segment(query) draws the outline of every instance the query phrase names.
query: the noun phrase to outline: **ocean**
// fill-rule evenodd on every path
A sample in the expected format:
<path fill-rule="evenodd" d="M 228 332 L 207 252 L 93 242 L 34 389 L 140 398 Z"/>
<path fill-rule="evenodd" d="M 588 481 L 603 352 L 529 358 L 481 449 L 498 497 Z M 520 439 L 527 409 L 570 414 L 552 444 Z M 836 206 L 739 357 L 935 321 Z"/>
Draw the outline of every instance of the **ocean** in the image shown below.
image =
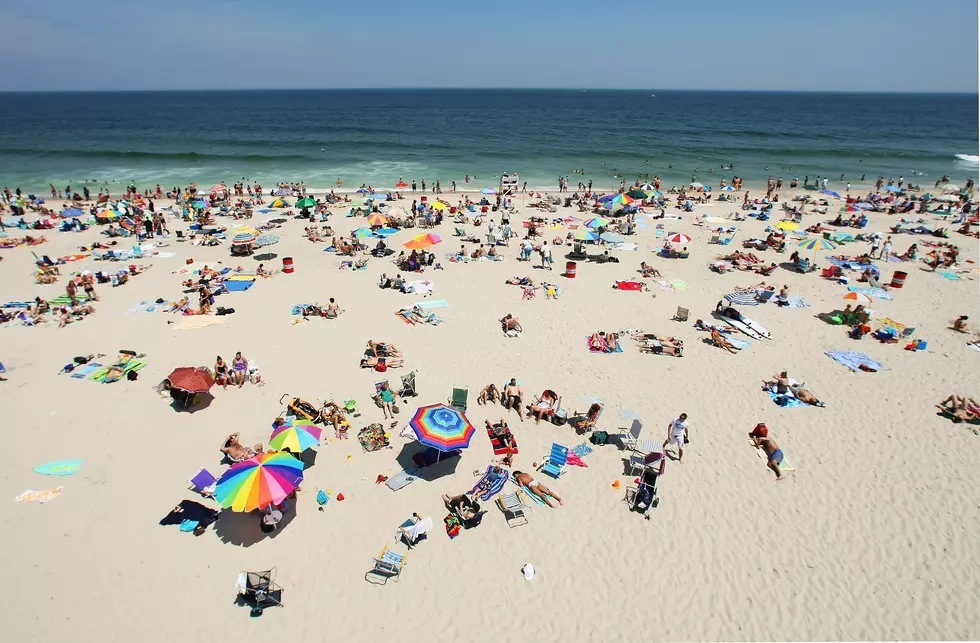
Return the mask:
<path fill-rule="evenodd" d="M 687 91 L 475 90 L 321 90 L 184 92 L 0 93 L 0 185 L 48 194 L 48 184 L 115 188 L 134 181 L 141 189 L 164 186 L 257 180 L 267 186 L 280 181 L 304 181 L 312 188 L 354 190 L 362 183 L 389 189 L 400 179 L 440 181 L 445 192 L 471 175 L 470 189 L 493 186 L 502 173 L 519 173 L 521 182 L 540 190 L 555 190 L 559 174 L 569 177 L 572 185 L 593 180 L 595 189 L 609 190 L 623 179 L 659 176 L 665 187 L 698 180 L 710 186 L 738 174 L 749 185 L 763 185 L 769 175 L 795 178 L 829 176 L 834 186 L 842 173 L 856 188 L 872 184 L 877 174 L 930 185 L 946 173 L 959 183 L 978 173 L 978 100 L 976 95 L 691 92 Z"/>

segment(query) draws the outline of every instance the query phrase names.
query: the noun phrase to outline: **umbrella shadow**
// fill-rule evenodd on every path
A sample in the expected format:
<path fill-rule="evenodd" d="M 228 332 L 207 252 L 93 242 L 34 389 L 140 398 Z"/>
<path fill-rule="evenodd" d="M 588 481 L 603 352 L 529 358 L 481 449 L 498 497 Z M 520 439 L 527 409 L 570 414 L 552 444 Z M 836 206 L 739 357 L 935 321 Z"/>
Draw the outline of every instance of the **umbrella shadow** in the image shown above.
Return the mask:
<path fill-rule="evenodd" d="M 460 455 L 451 452 L 442 454 L 438 462 L 420 468 L 414 457 L 428 451 L 431 447 L 427 447 L 416 441 L 405 443 L 396 458 L 397 463 L 404 471 L 414 471 L 413 476 L 426 481 L 433 481 L 448 475 L 453 475 L 461 459 Z"/>
<path fill-rule="evenodd" d="M 208 408 L 214 400 L 214 396 L 209 392 L 201 392 L 199 403 L 186 407 L 175 399 L 172 399 L 171 406 L 176 412 L 192 414 Z"/>
<path fill-rule="evenodd" d="M 216 523 L 214 530 L 223 543 L 245 547 L 249 547 L 263 540 L 276 538 L 292 521 L 296 515 L 296 500 L 290 500 L 288 509 L 284 512 L 282 520 L 278 524 L 275 530 L 268 532 L 262 531 L 262 511 L 242 512 L 236 512 L 229 509 L 222 510 Z"/>
<path fill-rule="evenodd" d="M 278 253 L 266 252 L 268 253 L 257 254 L 252 257 L 254 260 L 262 262 L 266 261 L 270 261 L 278 257 Z"/>

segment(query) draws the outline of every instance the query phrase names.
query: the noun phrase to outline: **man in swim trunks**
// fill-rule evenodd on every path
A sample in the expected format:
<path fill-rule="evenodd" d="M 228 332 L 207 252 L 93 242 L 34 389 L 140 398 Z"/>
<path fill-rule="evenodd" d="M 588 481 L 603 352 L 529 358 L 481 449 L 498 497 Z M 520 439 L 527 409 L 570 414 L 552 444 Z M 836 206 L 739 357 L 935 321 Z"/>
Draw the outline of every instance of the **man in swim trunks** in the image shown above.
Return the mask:
<path fill-rule="evenodd" d="M 564 505 L 563 499 L 554 492 L 536 480 L 529 474 L 519 471 L 514 471 L 514 477 L 518 483 L 523 486 L 533 495 L 545 503 L 550 507 L 555 508 L 554 500 L 557 500 L 559 505 Z"/>
<path fill-rule="evenodd" d="M 682 463 L 684 446 L 689 440 L 688 434 L 689 426 L 686 413 L 681 413 L 678 418 L 671 421 L 668 425 L 668 439 L 663 442 L 663 449 L 670 445 L 675 445 L 677 450 L 677 462 Z"/>
<path fill-rule="evenodd" d="M 512 378 L 505 389 L 502 404 L 506 408 L 510 408 L 516 410 L 521 420 L 524 420 L 521 409 L 523 397 L 523 392 L 516 382 L 516 378 Z"/>
<path fill-rule="evenodd" d="M 240 433 L 236 432 L 228 436 L 221 447 L 220 451 L 234 461 L 238 462 L 253 457 L 264 452 L 264 448 L 261 442 L 250 448 L 244 447 L 238 440 Z"/>
<path fill-rule="evenodd" d="M 754 435 L 752 439 L 755 446 L 762 448 L 767 455 L 767 465 L 776 475 L 778 481 L 783 479 L 779 466 L 783 461 L 784 454 L 774 440 L 768 437 L 766 427 L 763 425 L 752 432 L 763 435 Z"/>

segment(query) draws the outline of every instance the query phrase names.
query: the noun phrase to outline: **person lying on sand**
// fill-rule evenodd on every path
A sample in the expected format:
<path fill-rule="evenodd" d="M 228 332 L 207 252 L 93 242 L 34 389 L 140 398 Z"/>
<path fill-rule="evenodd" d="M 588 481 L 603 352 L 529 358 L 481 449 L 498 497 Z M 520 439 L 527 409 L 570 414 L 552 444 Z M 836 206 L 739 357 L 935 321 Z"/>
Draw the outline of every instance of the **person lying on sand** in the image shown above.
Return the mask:
<path fill-rule="evenodd" d="M 936 405 L 939 409 L 953 415 L 956 422 L 965 421 L 969 422 L 980 418 L 980 405 L 972 397 L 964 396 L 961 397 L 954 394 L 948 397 L 939 404 Z"/>
<path fill-rule="evenodd" d="M 694 326 L 697 330 L 706 331 L 711 331 L 716 330 L 721 333 L 726 334 L 732 334 L 738 331 L 734 328 L 725 324 L 706 324 L 702 319 L 697 319 Z"/>
<path fill-rule="evenodd" d="M 793 386 L 789 389 L 797 399 L 809 405 L 824 407 L 824 403 L 815 397 L 809 390 L 797 386 Z"/>
<path fill-rule="evenodd" d="M 499 465 L 493 465 L 485 479 L 473 489 L 472 493 L 475 497 L 479 497 L 489 492 L 494 484 L 506 473 Z"/>
<path fill-rule="evenodd" d="M 754 445 L 763 449 L 767 456 L 767 465 L 776 475 L 777 481 L 783 480 L 781 471 L 779 467 L 784 458 L 783 453 L 776 442 L 771 438 L 764 436 L 753 435 L 752 438 Z M 765 431 L 765 426 L 761 428 Z"/>
<path fill-rule="evenodd" d="M 533 280 L 528 277 L 518 277 L 514 277 L 506 280 L 505 284 L 512 285 L 518 285 L 522 286 L 535 287 Z"/>
<path fill-rule="evenodd" d="M 533 495 L 542 501 L 550 507 L 554 508 L 556 506 L 554 502 L 556 499 L 559 505 L 564 505 L 564 500 L 553 491 L 536 480 L 530 475 L 518 470 L 514 472 L 514 478 L 519 484 L 523 486 Z"/>
<path fill-rule="evenodd" d="M 952 330 L 963 333 L 968 333 L 968 326 L 967 321 L 969 317 L 965 315 L 961 315 L 953 322 L 951 326 Z"/>
<path fill-rule="evenodd" d="M 714 344 L 724 349 L 730 353 L 735 354 L 740 350 L 734 346 L 716 329 L 711 329 L 711 339 Z"/>
<path fill-rule="evenodd" d="M 365 357 L 360 360 L 360 368 L 377 368 L 381 364 L 382 364 L 389 368 L 395 368 L 403 366 L 403 362 L 400 358 L 388 356 L 390 357 Z"/>
<path fill-rule="evenodd" d="M 446 507 L 451 511 L 458 513 L 461 518 L 465 521 L 471 520 L 477 517 L 480 512 L 480 504 L 474 499 L 470 499 L 466 494 L 462 494 L 455 496 L 450 496 L 445 493 L 442 497 Z"/>
<path fill-rule="evenodd" d="M 239 441 L 240 432 L 236 432 L 229 435 L 224 442 L 220 450 L 223 454 L 227 455 L 232 461 L 237 462 L 251 458 L 264 452 L 264 446 L 260 443 L 255 444 L 252 448 L 244 447 Z"/>
<path fill-rule="evenodd" d="M 376 342 L 370 339 L 367 343 L 368 351 L 372 357 L 392 357 L 401 358 L 402 355 L 395 345 L 382 342 Z"/>
<path fill-rule="evenodd" d="M 496 403 L 501 396 L 495 384 L 491 383 L 483 388 L 480 393 L 477 402 L 480 405 L 485 405 L 489 402 Z"/>
<path fill-rule="evenodd" d="M 519 385 L 517 385 L 516 378 L 511 378 L 508 384 L 505 388 L 501 403 L 506 408 L 513 409 L 517 411 L 519 417 L 523 422 L 524 418 L 522 413 L 523 391 Z"/>

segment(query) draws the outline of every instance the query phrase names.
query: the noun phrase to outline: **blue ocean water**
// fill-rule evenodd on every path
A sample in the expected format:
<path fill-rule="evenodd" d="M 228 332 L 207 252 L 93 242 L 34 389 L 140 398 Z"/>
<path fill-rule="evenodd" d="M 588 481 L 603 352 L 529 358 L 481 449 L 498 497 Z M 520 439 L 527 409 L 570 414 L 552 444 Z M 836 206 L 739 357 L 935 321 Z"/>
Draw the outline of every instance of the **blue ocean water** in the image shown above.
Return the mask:
<path fill-rule="evenodd" d="M 978 104 L 976 95 L 920 95 L 642 91 L 432 90 L 259 91 L 76 93 L 0 93 L 0 184 L 45 193 L 50 182 L 58 187 L 136 182 L 140 188 L 239 181 L 305 181 L 310 187 L 331 188 L 341 179 L 346 190 L 364 183 L 390 188 L 400 179 L 440 180 L 445 190 L 453 180 L 462 185 L 465 174 L 477 177 L 470 187 L 495 185 L 500 174 L 518 172 L 531 187 L 554 190 L 558 175 L 569 176 L 572 183 L 592 181 L 597 189 L 609 189 L 623 179 L 659 175 L 666 186 L 698 180 L 715 186 L 722 176 L 741 175 L 748 185 L 764 183 L 769 174 L 786 178 L 845 175 L 855 186 L 871 184 L 877 174 L 930 184 L 946 173 L 959 182 L 978 171 Z"/>

